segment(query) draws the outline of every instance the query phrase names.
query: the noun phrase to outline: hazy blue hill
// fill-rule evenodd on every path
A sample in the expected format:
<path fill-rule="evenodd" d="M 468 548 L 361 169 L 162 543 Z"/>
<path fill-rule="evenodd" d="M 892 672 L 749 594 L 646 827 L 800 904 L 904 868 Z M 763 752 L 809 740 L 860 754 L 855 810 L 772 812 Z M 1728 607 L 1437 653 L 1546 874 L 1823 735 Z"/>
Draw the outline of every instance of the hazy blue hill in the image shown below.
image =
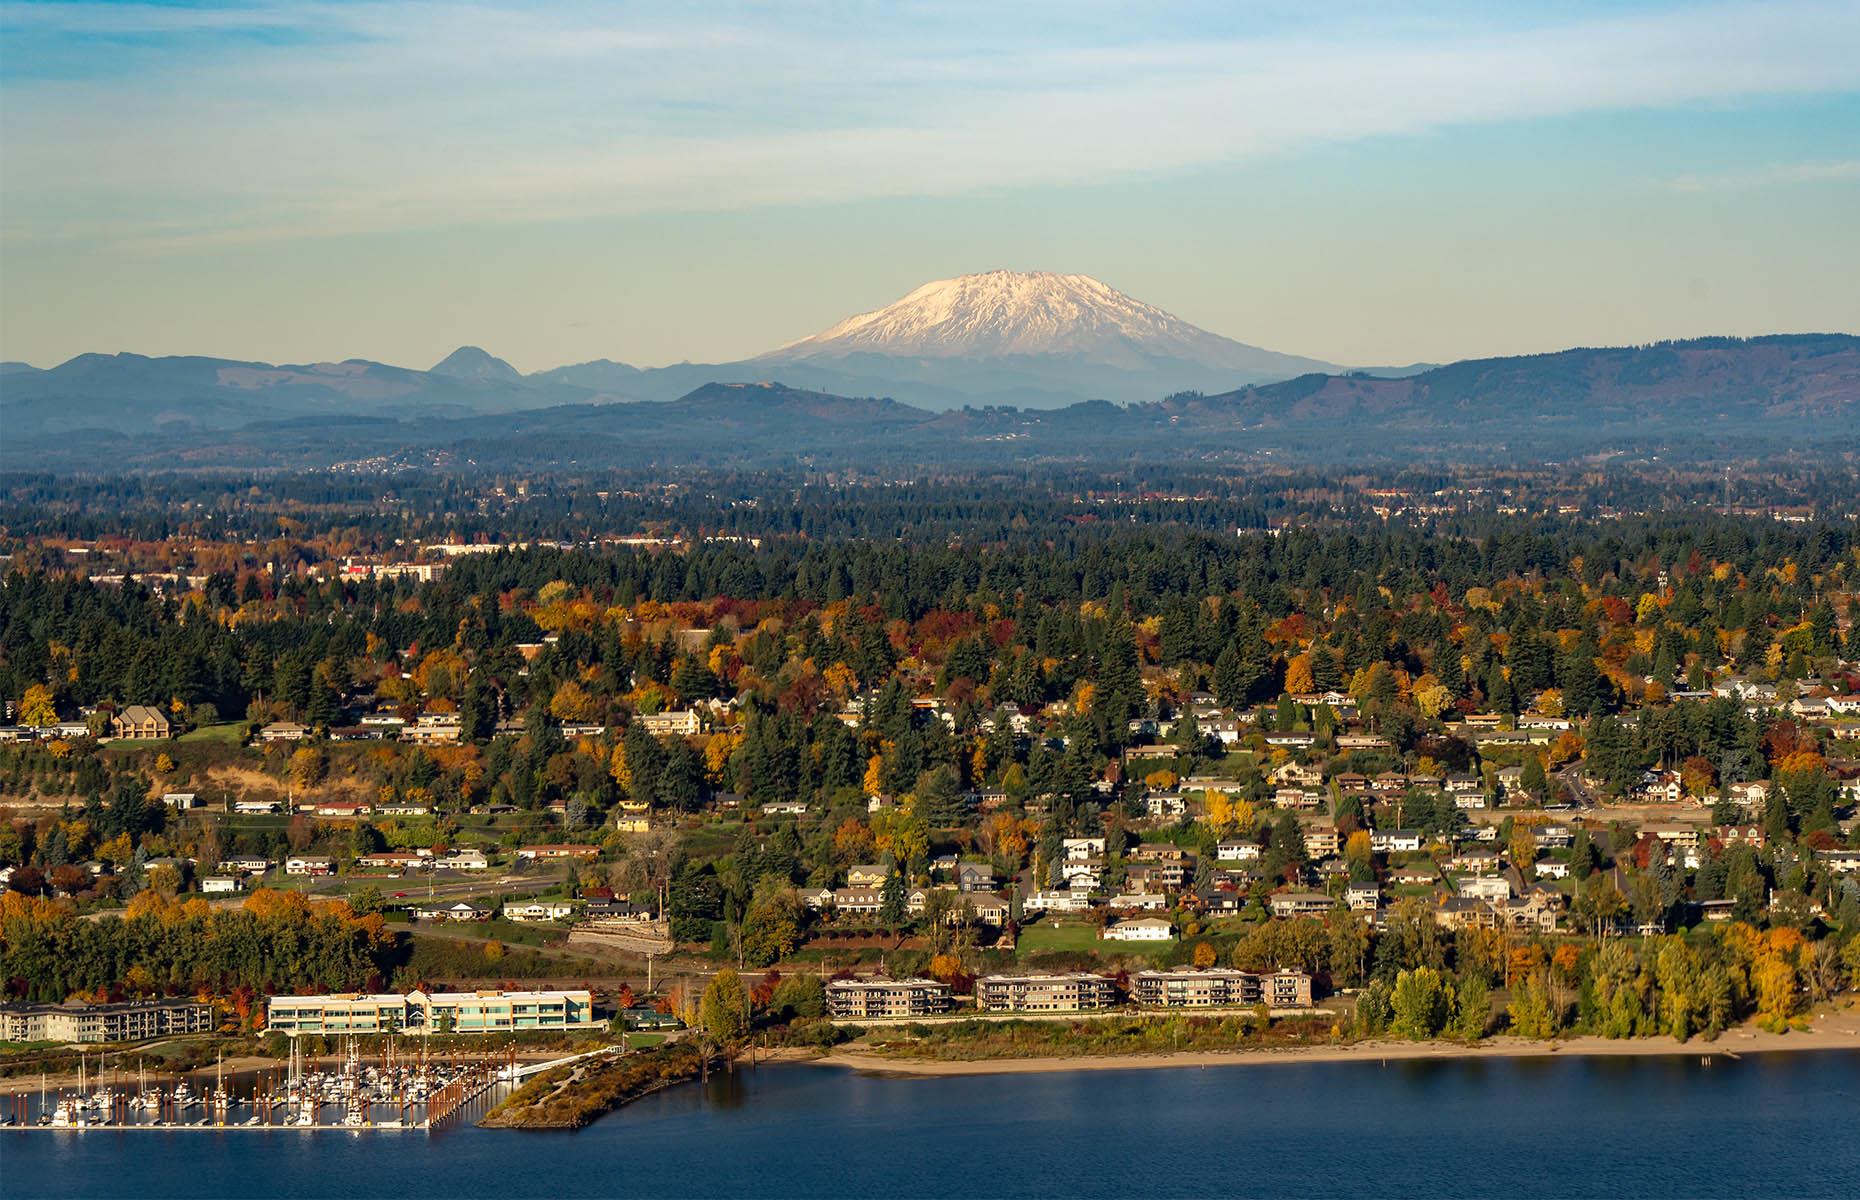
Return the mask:
<path fill-rule="evenodd" d="M 1401 378 L 1312 375 L 1205 398 L 1210 411 L 1226 410 L 1243 421 L 1282 426 L 1369 421 L 1385 426 L 1465 432 L 1491 426 L 1564 426 L 1573 434 L 1625 427 L 1646 433 L 1729 431 L 1799 418 L 1799 436 L 1808 442 L 1825 435 L 1851 436 L 1860 425 L 1860 336 L 1810 334 L 1739 339 L 1713 338 L 1622 348 L 1583 348 L 1530 356 L 1462 361 Z"/>
<path fill-rule="evenodd" d="M 476 346 L 461 346 L 430 369 L 429 374 L 497 383 L 520 384 L 525 377 L 509 363 Z"/>
<path fill-rule="evenodd" d="M 1706 456 L 1761 444 L 1781 450 L 1846 451 L 1860 444 L 1860 338 L 1848 335 L 1789 335 L 1744 340 L 1723 338 L 1458 362 L 1403 377 L 1321 374 L 1215 392 L 1188 391 L 1130 406 L 1095 399 L 1059 407 L 920 403 L 896 390 L 821 386 L 807 364 L 745 364 L 784 375 L 779 381 L 701 378 L 710 368 L 692 364 L 639 373 L 619 364 L 584 364 L 583 381 L 632 380 L 637 403 L 613 403 L 615 392 L 547 372 L 516 384 L 445 376 L 362 362 L 286 367 L 223 360 L 86 355 L 48 371 L 11 373 L 0 388 L 1 455 L 7 465 L 65 469 L 194 467 L 265 462 L 294 465 L 447 449 L 480 466 L 657 462 L 768 463 L 794 460 L 903 466 L 1061 457 L 1100 461 L 1138 454 L 1274 453 L 1328 463 L 1448 454 L 1501 460 L 1629 449 Z M 677 381 L 690 383 L 673 398 L 659 392 Z"/>
<path fill-rule="evenodd" d="M 563 386 L 435 374 L 358 359 L 299 365 L 282 365 L 195 356 L 154 357 L 126 354 L 82 354 L 50 370 L 9 373 L 0 394 L 0 416 L 12 436 L 27 437 L 90 429 L 136 434 L 166 429 L 232 429 L 259 422 L 320 415 L 440 416 L 503 411 L 586 399 L 586 391 Z"/>

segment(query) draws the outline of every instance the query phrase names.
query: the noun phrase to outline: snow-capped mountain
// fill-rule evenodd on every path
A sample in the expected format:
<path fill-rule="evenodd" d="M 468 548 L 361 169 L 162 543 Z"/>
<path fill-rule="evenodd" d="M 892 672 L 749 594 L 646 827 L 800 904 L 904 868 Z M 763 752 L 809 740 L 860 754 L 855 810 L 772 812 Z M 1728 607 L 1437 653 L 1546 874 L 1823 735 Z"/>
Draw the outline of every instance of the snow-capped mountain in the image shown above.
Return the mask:
<path fill-rule="evenodd" d="M 754 361 L 842 369 L 911 389 L 936 386 L 957 394 L 1035 404 L 1081 398 L 1143 400 L 1186 389 L 1221 389 L 1332 368 L 1327 363 L 1257 348 L 1214 334 L 1086 275 L 998 270 L 926 283 L 887 307 L 848 318 L 819 333 L 789 344 Z"/>
<path fill-rule="evenodd" d="M 850 317 L 819 334 L 788 344 L 767 358 L 834 357 L 862 353 L 929 358 L 981 358 L 1053 355 L 1135 368 L 1158 359 L 1175 359 L 1242 370 L 1273 369 L 1290 360 L 1303 369 L 1320 369 L 1325 364 L 1266 351 L 1209 332 L 1087 275 L 999 270 L 929 282 L 884 308 Z"/>

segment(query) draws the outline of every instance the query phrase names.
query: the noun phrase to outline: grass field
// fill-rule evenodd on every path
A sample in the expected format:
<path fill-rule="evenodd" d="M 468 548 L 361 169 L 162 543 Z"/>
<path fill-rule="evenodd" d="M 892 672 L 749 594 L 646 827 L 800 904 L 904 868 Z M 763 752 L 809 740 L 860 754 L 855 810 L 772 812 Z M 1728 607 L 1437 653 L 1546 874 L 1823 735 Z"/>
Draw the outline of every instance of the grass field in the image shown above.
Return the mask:
<path fill-rule="evenodd" d="M 1098 937 L 1098 930 L 1090 924 L 1082 922 L 1069 922 L 1053 923 L 1041 921 L 1021 929 L 1016 947 L 1017 958 L 1038 951 L 1098 952 L 1107 945 Z"/>
<path fill-rule="evenodd" d="M 219 724 L 204 726 L 182 735 L 175 740 L 179 744 L 196 743 L 216 743 L 228 745 L 237 745 L 243 740 L 244 722 L 224 722 Z"/>

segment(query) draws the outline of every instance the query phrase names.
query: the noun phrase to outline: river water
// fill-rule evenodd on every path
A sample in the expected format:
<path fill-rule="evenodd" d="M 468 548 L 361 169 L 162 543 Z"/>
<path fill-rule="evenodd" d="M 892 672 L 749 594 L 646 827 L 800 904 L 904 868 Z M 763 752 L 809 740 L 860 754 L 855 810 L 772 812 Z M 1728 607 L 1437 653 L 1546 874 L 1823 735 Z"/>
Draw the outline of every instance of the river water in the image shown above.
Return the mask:
<path fill-rule="evenodd" d="M 0 1131 L 0 1197 L 334 1197 L 831 1196 L 839 1200 L 879 1200 L 901 1196 L 1362 1196 L 1389 1197 L 1860 1196 L 1860 1054 L 1836 1051 L 1725 1058 L 1676 1057 L 1285 1064 L 917 1079 L 867 1076 L 812 1066 L 766 1067 L 660 1093 L 575 1133 L 527 1133 L 458 1127 L 435 1134 L 274 1130 Z"/>

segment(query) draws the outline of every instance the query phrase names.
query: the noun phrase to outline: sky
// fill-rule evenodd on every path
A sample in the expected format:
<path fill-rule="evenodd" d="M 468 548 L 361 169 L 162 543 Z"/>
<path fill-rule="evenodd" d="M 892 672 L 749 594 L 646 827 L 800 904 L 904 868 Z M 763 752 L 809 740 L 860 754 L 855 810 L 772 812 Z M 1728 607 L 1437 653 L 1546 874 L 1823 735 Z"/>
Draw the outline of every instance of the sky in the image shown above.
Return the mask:
<path fill-rule="evenodd" d="M 84 351 L 197 354 L 293 363 L 356 357 L 426 367 L 460 344 L 480 344 L 526 371 L 603 357 L 645 365 L 748 357 L 886 303 L 931 279 L 1000 267 L 1086 273 L 1223 336 L 1350 365 L 1389 365 L 1710 334 L 1860 330 L 1860 5 L 1852 1 L 1473 3 L 809 3 L 613 4 L 0 1 L 0 357 L 47 367 Z"/>

